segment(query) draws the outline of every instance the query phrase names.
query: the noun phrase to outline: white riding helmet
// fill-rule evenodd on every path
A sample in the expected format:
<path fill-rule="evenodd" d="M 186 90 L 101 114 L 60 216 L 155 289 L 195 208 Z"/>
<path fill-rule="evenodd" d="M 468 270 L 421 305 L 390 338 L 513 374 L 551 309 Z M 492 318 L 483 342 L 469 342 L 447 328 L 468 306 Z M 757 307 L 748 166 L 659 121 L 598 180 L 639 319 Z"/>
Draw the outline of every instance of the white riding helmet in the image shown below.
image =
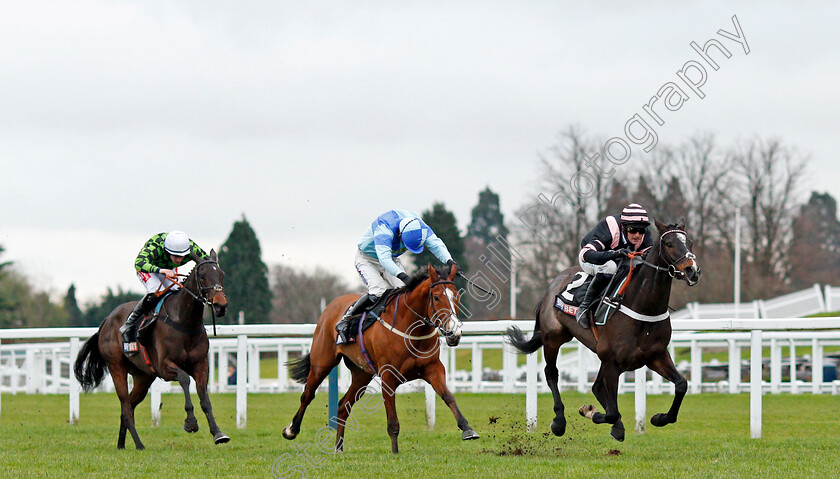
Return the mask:
<path fill-rule="evenodd" d="M 164 247 L 166 252 L 176 256 L 186 256 L 190 254 L 191 249 L 189 237 L 184 232 L 175 230 L 167 234 L 164 241 Z"/>

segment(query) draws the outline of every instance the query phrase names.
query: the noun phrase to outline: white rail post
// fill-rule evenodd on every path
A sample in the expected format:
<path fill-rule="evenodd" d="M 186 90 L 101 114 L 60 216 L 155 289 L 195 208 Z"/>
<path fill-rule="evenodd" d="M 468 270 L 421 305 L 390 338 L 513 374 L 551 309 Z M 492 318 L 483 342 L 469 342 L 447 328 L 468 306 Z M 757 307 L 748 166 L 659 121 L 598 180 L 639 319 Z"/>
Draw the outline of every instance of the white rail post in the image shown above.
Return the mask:
<path fill-rule="evenodd" d="M 587 376 L 587 372 L 585 366 L 585 348 L 582 343 L 578 342 L 578 349 L 577 353 L 578 357 L 578 369 L 577 388 L 578 392 L 582 393 L 586 393 Z"/>
<path fill-rule="evenodd" d="M 798 394 L 799 390 L 796 375 L 797 366 L 796 363 L 796 347 L 794 339 L 790 339 L 790 374 L 791 390 L 791 394 Z"/>
<path fill-rule="evenodd" d="M 770 353 L 771 355 L 771 393 L 776 394 L 781 393 L 781 380 L 782 376 L 781 365 L 781 347 L 776 339 L 771 339 Z"/>
<path fill-rule="evenodd" d="M 77 424 L 80 412 L 80 385 L 75 377 L 72 368 L 74 360 L 78 354 L 79 348 L 79 337 L 72 337 L 69 341 L 70 369 L 69 374 L 69 424 Z"/>
<path fill-rule="evenodd" d="M 161 408 L 162 404 L 161 397 L 161 391 L 162 381 L 160 378 L 156 378 L 151 385 L 151 396 L 150 400 L 151 414 L 151 427 L 159 427 L 161 423 Z"/>
<path fill-rule="evenodd" d="M 538 365 L 538 360 L 537 353 L 526 355 L 526 428 L 527 432 L 532 432 L 536 431 L 537 425 L 537 387 Z"/>
<path fill-rule="evenodd" d="M 247 407 L 247 382 L 248 378 L 247 335 L 237 335 L 238 344 L 236 370 L 236 376 L 237 380 L 236 393 L 237 423 L 237 428 L 242 429 L 246 427 Z"/>
<path fill-rule="evenodd" d="M 218 371 L 218 387 L 216 392 L 226 392 L 228 389 L 228 368 L 229 370 L 228 361 L 228 352 L 224 348 L 220 347 L 218 355 L 219 366 Z"/>
<path fill-rule="evenodd" d="M 2 417 L 2 406 L 1 408 L 2 402 L 2 387 L 0 387 L 0 417 Z M 4 376 L 0 375 L 0 385 L 2 385 L 2 381 L 3 377 Z M 72 378 L 71 380 L 71 391 L 72 389 Z M 2 366 L 2 362 L 0 362 L 0 366 Z M 71 371 L 71 379 L 73 375 Z M 1 345 L 2 341 L 0 341 Z"/>
<path fill-rule="evenodd" d="M 634 385 L 635 407 L 635 431 L 638 433 L 645 433 L 646 420 L 646 396 L 647 392 L 646 387 L 646 377 L 648 369 L 645 365 L 635 371 Z"/>
<path fill-rule="evenodd" d="M 741 352 L 740 347 L 738 347 L 735 339 L 728 339 L 729 351 L 729 364 L 728 368 L 729 376 L 729 394 L 738 394 L 741 378 Z"/>
<path fill-rule="evenodd" d="M 433 388 L 430 383 L 425 383 L 425 394 L 426 416 L 426 424 L 427 430 L 433 430 L 435 426 L 436 408 L 436 394 Z"/>
<path fill-rule="evenodd" d="M 761 438 L 762 432 L 762 334 L 761 330 L 751 330 L 750 367 L 750 428 L 751 438 Z"/>
<path fill-rule="evenodd" d="M 513 393 L 515 386 L 515 378 L 517 363 L 516 353 L 511 350 L 511 346 L 504 344 L 502 348 L 503 354 L 503 393 Z"/>
<path fill-rule="evenodd" d="M 690 392 L 693 394 L 699 394 L 702 390 L 702 349 L 697 340 L 691 340 L 691 369 Z"/>
<path fill-rule="evenodd" d="M 482 351 L 479 344 L 476 340 L 472 345 L 472 358 L 471 362 L 472 372 L 472 393 L 476 393 L 480 392 L 483 372 L 483 363 Z"/>
<path fill-rule="evenodd" d="M 812 394 L 821 394 L 823 379 L 823 347 L 815 337 L 812 341 Z"/>

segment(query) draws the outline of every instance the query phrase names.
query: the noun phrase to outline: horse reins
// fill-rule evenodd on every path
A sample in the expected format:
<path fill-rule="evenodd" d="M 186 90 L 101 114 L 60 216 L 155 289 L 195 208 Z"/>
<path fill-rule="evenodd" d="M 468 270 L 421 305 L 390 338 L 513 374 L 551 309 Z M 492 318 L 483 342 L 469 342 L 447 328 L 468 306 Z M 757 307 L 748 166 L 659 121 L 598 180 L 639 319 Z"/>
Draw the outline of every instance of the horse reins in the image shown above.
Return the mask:
<path fill-rule="evenodd" d="M 210 309 L 213 322 L 213 333 L 215 337 L 217 335 L 216 328 L 216 319 L 215 312 L 212 306 L 212 301 L 208 299 L 204 296 L 204 291 L 211 289 L 215 292 L 220 292 L 224 293 L 224 287 L 218 284 L 211 286 L 202 286 L 198 277 L 198 269 L 202 266 L 208 264 L 213 264 L 218 265 L 217 261 L 208 260 L 197 264 L 193 272 L 196 274 L 196 282 L 199 288 L 199 293 L 198 295 L 192 291 L 186 286 L 186 282 L 181 285 L 181 289 L 188 293 L 196 300 L 206 306 L 210 306 Z"/>
<path fill-rule="evenodd" d="M 637 257 L 640 264 L 648 266 L 660 272 L 665 272 L 673 279 L 681 280 L 685 278 L 685 272 L 676 270 L 676 264 L 684 258 L 690 259 L 694 259 L 695 255 L 689 251 L 679 258 L 672 262 L 670 262 L 663 256 L 661 242 L 665 235 L 673 233 L 680 233 L 685 234 L 685 231 L 678 230 L 668 230 L 660 235 L 659 243 L 659 256 L 669 267 L 664 267 L 648 262 L 643 258 L 646 252 L 631 252 L 629 255 L 629 271 L 626 279 L 617 294 L 622 295 L 630 282 L 634 268 L 633 267 L 633 262 Z"/>
<path fill-rule="evenodd" d="M 403 298 L 403 303 L 405 307 L 425 324 L 434 329 L 441 329 L 441 332 L 446 336 L 452 334 L 437 326 L 429 319 L 413 310 L 408 304 L 404 296 Z M 428 305 L 427 309 L 432 306 L 432 298 L 431 289 L 440 284 L 454 284 L 454 282 L 449 280 L 440 280 L 430 284 L 430 291 L 428 299 Z M 422 337 L 418 337 L 402 336 L 410 339 L 426 339 L 437 334 L 435 331 L 430 335 Z M 436 317 L 439 310 L 433 309 L 432 317 Z M 395 318 L 396 316 L 396 310 L 399 304 L 395 304 Z M 391 329 L 396 332 L 392 327 Z M 402 333 L 403 336 L 406 333 Z"/>

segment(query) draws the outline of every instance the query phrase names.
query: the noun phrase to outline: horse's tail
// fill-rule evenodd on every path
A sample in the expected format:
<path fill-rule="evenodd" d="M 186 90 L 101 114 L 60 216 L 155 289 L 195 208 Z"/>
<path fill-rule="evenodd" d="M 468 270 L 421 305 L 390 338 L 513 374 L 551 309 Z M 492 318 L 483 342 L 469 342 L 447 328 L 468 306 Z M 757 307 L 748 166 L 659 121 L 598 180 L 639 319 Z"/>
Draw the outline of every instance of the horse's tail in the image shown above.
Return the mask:
<path fill-rule="evenodd" d="M 100 333 L 98 331 L 86 341 L 80 350 L 74 365 L 74 375 L 86 392 L 91 390 L 100 384 L 104 376 L 106 368 L 106 364 L 100 353 L 98 343 Z"/>
<path fill-rule="evenodd" d="M 534 328 L 534 334 L 530 339 L 526 339 L 523 333 L 518 327 L 513 326 L 507 329 L 505 336 L 508 342 L 513 346 L 521 353 L 526 354 L 530 354 L 538 350 L 542 345 L 542 341 L 540 331 L 540 313 L 542 305 L 542 300 L 537 305 L 535 309 L 536 322 Z"/>
<path fill-rule="evenodd" d="M 291 360 L 285 363 L 288 368 L 290 376 L 298 383 L 305 384 L 309 375 L 311 365 L 310 358 L 310 354 L 307 354 L 300 358 Z"/>

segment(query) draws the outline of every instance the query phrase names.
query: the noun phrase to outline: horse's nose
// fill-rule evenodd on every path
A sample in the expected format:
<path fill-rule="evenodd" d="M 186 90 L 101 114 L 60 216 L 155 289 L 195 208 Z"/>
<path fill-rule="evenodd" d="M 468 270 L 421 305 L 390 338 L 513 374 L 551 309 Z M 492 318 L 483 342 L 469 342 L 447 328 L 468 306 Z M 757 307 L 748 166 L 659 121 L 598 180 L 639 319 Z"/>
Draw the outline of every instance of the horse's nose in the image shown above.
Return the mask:
<path fill-rule="evenodd" d="M 701 273 L 699 266 L 690 265 L 685 268 L 686 279 L 687 278 L 690 285 L 696 284 L 699 280 Z"/>

